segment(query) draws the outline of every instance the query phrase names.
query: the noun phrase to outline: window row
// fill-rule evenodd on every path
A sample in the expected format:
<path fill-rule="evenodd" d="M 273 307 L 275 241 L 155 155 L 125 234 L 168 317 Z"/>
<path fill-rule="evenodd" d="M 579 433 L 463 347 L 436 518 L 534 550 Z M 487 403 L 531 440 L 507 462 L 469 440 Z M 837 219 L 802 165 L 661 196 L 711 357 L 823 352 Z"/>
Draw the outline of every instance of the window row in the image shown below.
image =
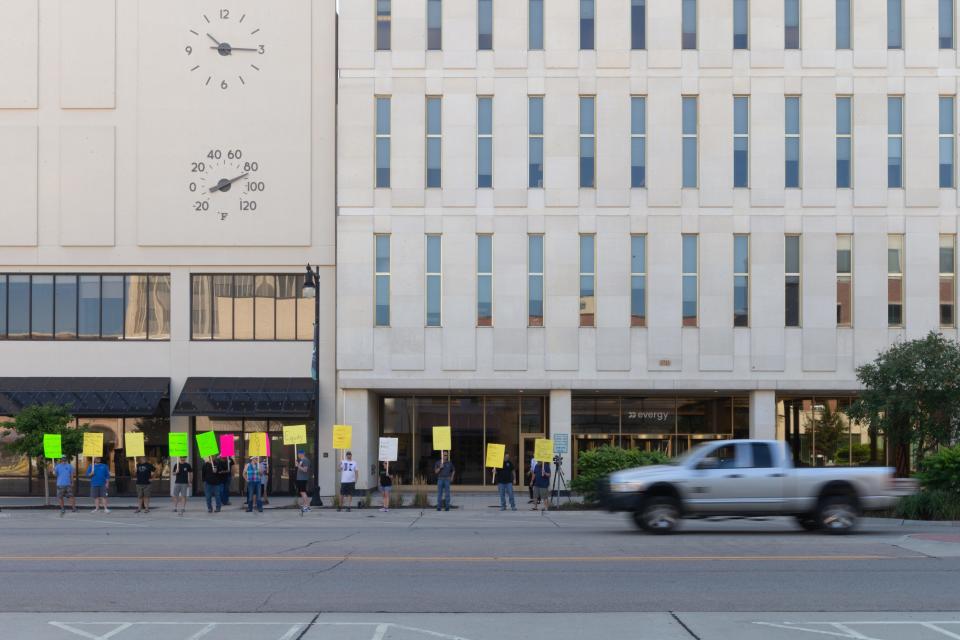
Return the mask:
<path fill-rule="evenodd" d="M 681 325 L 694 328 L 699 325 L 699 307 L 701 262 L 699 235 L 682 233 L 680 247 Z M 749 234 L 735 234 L 732 239 L 732 324 L 736 327 L 750 327 L 751 275 L 751 247 Z M 585 327 L 597 326 L 597 258 L 596 235 L 582 233 L 579 237 L 579 326 Z M 630 326 L 645 327 L 647 323 L 648 294 L 647 239 L 645 234 L 630 235 L 629 256 Z M 784 238 L 784 323 L 786 327 L 801 327 L 802 263 L 802 236 L 788 233 Z M 442 235 L 428 233 L 425 238 L 425 324 L 429 327 L 442 327 L 443 300 Z M 836 236 L 836 322 L 839 327 L 853 327 L 854 280 L 853 263 L 854 237 L 847 233 Z M 494 277 L 493 265 L 494 235 L 478 234 L 476 240 L 476 326 L 493 327 L 493 299 Z M 528 327 L 544 327 L 544 234 L 529 234 L 527 240 L 527 295 Z M 956 236 L 941 235 L 939 241 L 939 317 L 941 327 L 956 326 Z M 889 235 L 888 240 L 888 283 L 887 287 L 888 325 L 896 328 L 904 324 L 904 235 Z M 376 233 L 375 238 L 375 326 L 386 327 L 391 323 L 391 235 Z"/>
<path fill-rule="evenodd" d="M 801 49 L 801 20 L 802 0 L 782 0 L 783 23 L 783 46 L 785 50 Z M 682 50 L 698 49 L 699 10 L 702 0 L 679 0 L 681 7 L 680 21 Z M 733 50 L 746 50 L 750 48 L 750 0 L 733 0 L 731 44 Z M 455 2 L 476 2 L 477 50 L 492 50 L 494 46 L 493 0 L 451 0 Z M 527 0 L 527 46 L 529 50 L 543 50 L 545 46 L 545 0 Z M 835 49 L 842 50 L 853 49 L 853 0 L 835 0 Z M 630 45 L 633 50 L 647 49 L 648 0 L 619 0 L 624 3 L 629 2 L 630 14 Z M 904 49 L 904 0 L 886 0 L 886 44 L 888 49 Z M 597 0 L 567 0 L 579 2 L 579 49 L 594 50 L 597 42 L 596 23 Z M 955 0 L 937 0 L 937 44 L 940 49 L 953 49 L 955 45 Z M 443 0 L 426 0 L 426 50 L 441 50 L 443 46 Z M 392 0 L 376 0 L 376 50 L 390 50 L 392 45 Z M 773 4 L 781 0 L 761 0 Z"/>
<path fill-rule="evenodd" d="M 170 340 L 170 275 L 164 274 L 0 274 L 0 340 Z"/>
<path fill-rule="evenodd" d="M 291 274 L 200 274 L 191 276 L 191 340 L 237 341 L 308 341 L 313 339 L 313 325 L 315 317 L 315 299 L 303 296 L 303 276 Z"/>
<path fill-rule="evenodd" d="M 681 96 L 681 136 L 682 188 L 699 187 L 700 111 L 699 96 Z M 837 189 L 853 188 L 853 96 L 835 96 L 835 172 Z M 596 96 L 579 96 L 579 187 L 597 189 L 597 161 Z M 784 188 L 802 188 L 801 154 L 802 142 L 801 96 L 788 95 L 784 97 Z M 938 148 L 940 188 L 956 187 L 956 96 L 939 96 Z M 887 97 L 887 188 L 904 188 L 904 95 Z M 477 96 L 476 188 L 493 188 L 494 100 L 493 96 Z M 750 96 L 733 96 L 733 188 L 750 188 Z M 442 97 L 427 96 L 425 106 L 425 188 L 442 188 Z M 630 102 L 630 179 L 632 188 L 647 188 L 647 105 L 645 96 L 631 96 Z M 375 99 L 375 188 L 391 188 L 391 97 L 378 95 Z M 528 188 L 544 187 L 544 96 L 528 96 Z"/>

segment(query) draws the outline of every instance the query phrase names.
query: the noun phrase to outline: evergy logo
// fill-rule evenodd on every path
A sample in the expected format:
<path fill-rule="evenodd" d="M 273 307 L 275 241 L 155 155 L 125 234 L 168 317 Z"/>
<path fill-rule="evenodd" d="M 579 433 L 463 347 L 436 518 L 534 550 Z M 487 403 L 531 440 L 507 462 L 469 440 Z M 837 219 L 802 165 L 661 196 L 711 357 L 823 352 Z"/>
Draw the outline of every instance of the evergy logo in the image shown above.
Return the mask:
<path fill-rule="evenodd" d="M 665 422 L 669 419 L 671 414 L 665 411 L 628 411 L 627 414 L 628 419 L 637 420 L 655 421 L 660 422 Z"/>

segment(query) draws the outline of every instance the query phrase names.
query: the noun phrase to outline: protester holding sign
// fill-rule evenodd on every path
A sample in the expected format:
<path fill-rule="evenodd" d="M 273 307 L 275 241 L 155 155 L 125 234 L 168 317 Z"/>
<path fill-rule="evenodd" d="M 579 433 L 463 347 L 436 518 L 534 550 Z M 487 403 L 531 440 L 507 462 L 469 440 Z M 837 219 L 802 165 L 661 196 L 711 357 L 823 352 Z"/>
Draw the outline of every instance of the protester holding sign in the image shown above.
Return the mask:
<path fill-rule="evenodd" d="M 437 478 L 437 505 L 436 510 L 440 511 L 442 507 L 445 511 L 449 511 L 451 499 L 451 484 L 455 475 L 455 466 L 448 458 L 447 451 L 442 451 L 440 460 L 436 463 L 434 471 Z"/>
<path fill-rule="evenodd" d="M 513 487 L 515 476 L 515 467 L 508 454 L 504 453 L 502 467 L 496 469 L 494 477 L 498 490 L 501 511 L 506 511 L 506 498 L 508 497 L 511 510 L 516 511 L 516 507 Z"/>
<path fill-rule="evenodd" d="M 260 488 L 262 477 L 261 467 L 256 457 L 250 457 L 248 464 L 244 468 L 243 476 L 246 482 L 247 488 L 247 506 L 246 511 L 249 513 L 253 511 L 254 502 L 258 512 L 263 513 L 263 505 L 260 493 Z"/>
<path fill-rule="evenodd" d="M 75 494 L 73 492 L 74 470 L 73 465 L 69 463 L 67 456 L 62 456 L 59 463 L 55 467 L 57 497 L 59 501 L 61 517 L 65 511 L 65 498 L 69 498 L 72 512 L 77 513 Z"/>
<path fill-rule="evenodd" d="M 213 508 L 212 501 L 215 500 L 216 512 L 220 512 L 221 508 L 220 477 L 212 460 L 207 459 L 202 466 L 202 479 L 204 483 L 204 491 L 208 513 L 213 513 Z"/>
<path fill-rule="evenodd" d="M 549 510 L 549 491 L 551 476 L 551 463 L 538 461 L 535 466 L 533 472 L 534 479 L 533 484 L 535 497 L 538 503 L 542 503 L 544 512 Z M 533 506 L 532 510 L 538 510 L 537 505 Z"/>
<path fill-rule="evenodd" d="M 306 512 L 311 511 L 309 504 L 309 499 L 307 491 L 307 485 L 310 478 L 311 461 L 306 455 L 304 451 L 297 451 L 296 478 L 296 485 L 299 496 L 301 512 Z"/>
<path fill-rule="evenodd" d="M 193 468 L 189 463 L 185 462 L 183 457 L 178 457 L 172 469 L 172 473 L 174 477 L 174 483 L 172 499 L 173 501 L 173 511 L 178 513 L 182 516 L 185 510 L 188 493 L 188 487 L 192 482 Z"/>
<path fill-rule="evenodd" d="M 382 496 L 383 504 L 382 508 L 379 510 L 382 512 L 388 512 L 390 503 L 390 495 L 392 488 L 392 479 L 389 474 L 389 462 L 379 462 L 380 469 L 379 478 L 379 483 Z"/>
<path fill-rule="evenodd" d="M 93 457 L 91 463 L 88 467 L 86 474 L 90 479 L 90 489 L 91 495 L 94 499 L 94 508 L 91 513 L 98 513 L 102 504 L 103 512 L 109 514 L 110 511 L 107 505 L 107 486 L 110 476 L 110 470 L 108 465 L 102 462 L 97 462 L 101 458 Z"/>
<path fill-rule="evenodd" d="M 352 500 L 357 478 L 357 466 L 352 457 L 352 452 L 347 451 L 345 460 L 340 463 L 341 477 L 340 495 L 341 499 L 341 506 L 337 506 L 337 511 L 341 511 L 341 507 L 345 504 L 347 512 L 351 511 Z"/>
<path fill-rule="evenodd" d="M 145 460 L 136 465 L 136 485 L 138 505 L 135 513 L 140 513 L 142 509 L 144 513 L 149 513 L 149 505 L 152 489 L 151 481 L 152 475 L 156 469 L 149 461 Z"/>

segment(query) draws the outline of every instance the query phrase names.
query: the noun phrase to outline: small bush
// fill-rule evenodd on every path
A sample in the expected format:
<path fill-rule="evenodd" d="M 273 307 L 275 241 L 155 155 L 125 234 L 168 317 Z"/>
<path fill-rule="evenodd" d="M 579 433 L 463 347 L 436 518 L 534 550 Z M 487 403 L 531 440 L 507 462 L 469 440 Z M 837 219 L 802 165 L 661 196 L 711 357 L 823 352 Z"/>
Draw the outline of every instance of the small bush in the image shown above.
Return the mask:
<path fill-rule="evenodd" d="M 580 454 L 577 461 L 577 476 L 571 483 L 571 488 L 582 494 L 587 501 L 595 501 L 597 483 L 611 473 L 617 471 L 631 468 L 666 463 L 669 457 L 659 452 L 648 452 L 639 450 L 608 446 L 604 446 Z"/>
<path fill-rule="evenodd" d="M 960 520 L 960 493 L 938 490 L 924 490 L 914 495 L 908 496 L 902 499 L 897 506 L 895 512 L 896 517 L 912 520 L 944 520 L 953 521 Z"/>
<path fill-rule="evenodd" d="M 870 461 L 871 453 L 869 444 L 865 444 L 855 443 L 852 448 L 852 463 L 855 465 L 861 465 Z M 839 465 L 847 465 L 851 462 L 850 447 L 845 446 L 838 449 L 835 455 L 834 462 Z"/>
<path fill-rule="evenodd" d="M 936 491 L 951 492 L 960 498 L 960 445 L 952 447 L 943 447 L 936 453 L 924 458 L 920 466 L 920 472 L 917 476 L 924 488 L 929 491 Z"/>

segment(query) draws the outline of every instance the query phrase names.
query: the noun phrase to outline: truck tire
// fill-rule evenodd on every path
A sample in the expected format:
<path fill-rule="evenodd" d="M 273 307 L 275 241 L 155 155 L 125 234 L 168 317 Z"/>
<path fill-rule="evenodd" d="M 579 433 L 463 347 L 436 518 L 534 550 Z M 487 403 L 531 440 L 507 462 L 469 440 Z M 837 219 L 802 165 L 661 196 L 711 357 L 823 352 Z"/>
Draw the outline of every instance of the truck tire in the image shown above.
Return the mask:
<path fill-rule="evenodd" d="M 820 529 L 820 522 L 816 517 L 809 515 L 798 515 L 796 518 L 797 524 L 806 531 L 816 531 Z"/>
<path fill-rule="evenodd" d="M 668 497 L 653 497 L 644 502 L 640 510 L 633 514 L 634 521 L 638 527 L 647 532 L 655 534 L 668 534 L 674 531 L 680 519 L 680 509 L 675 499 Z"/>
<path fill-rule="evenodd" d="M 856 501 L 853 497 L 841 496 L 831 496 L 821 500 L 817 515 L 817 523 L 824 532 L 831 534 L 841 534 L 850 533 L 856 525 L 858 516 L 858 510 Z"/>

